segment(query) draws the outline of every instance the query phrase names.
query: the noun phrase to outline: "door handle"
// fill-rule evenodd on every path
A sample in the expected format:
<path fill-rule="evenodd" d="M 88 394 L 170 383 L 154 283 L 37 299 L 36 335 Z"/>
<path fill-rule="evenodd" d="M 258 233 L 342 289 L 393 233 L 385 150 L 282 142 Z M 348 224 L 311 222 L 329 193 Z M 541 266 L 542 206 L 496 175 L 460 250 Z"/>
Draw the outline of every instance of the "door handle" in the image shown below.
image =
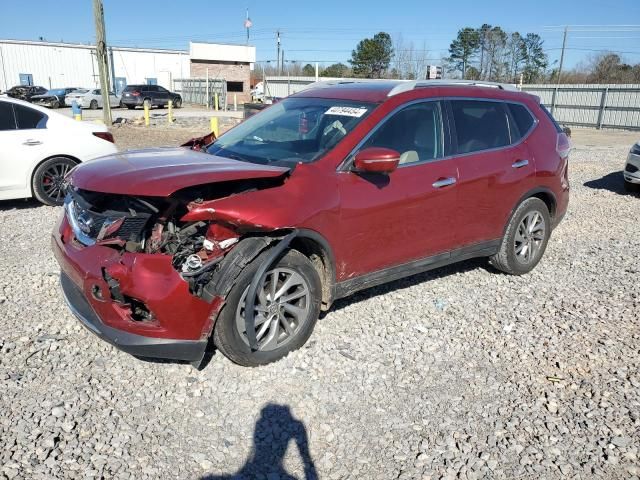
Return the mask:
<path fill-rule="evenodd" d="M 435 188 L 442 188 L 451 185 L 455 184 L 457 180 L 453 177 L 449 177 L 447 178 L 441 179 L 433 183 L 432 186 Z"/>
<path fill-rule="evenodd" d="M 41 143 L 43 142 L 36 140 L 29 139 L 24 142 L 23 141 L 23 145 L 32 146 L 39 145 L 43 144 Z"/>
<path fill-rule="evenodd" d="M 521 159 L 523 160 L 519 160 L 512 164 L 512 167 L 518 169 L 516 168 L 521 168 L 528 165 L 529 163 L 530 162 L 526 159 Z"/>

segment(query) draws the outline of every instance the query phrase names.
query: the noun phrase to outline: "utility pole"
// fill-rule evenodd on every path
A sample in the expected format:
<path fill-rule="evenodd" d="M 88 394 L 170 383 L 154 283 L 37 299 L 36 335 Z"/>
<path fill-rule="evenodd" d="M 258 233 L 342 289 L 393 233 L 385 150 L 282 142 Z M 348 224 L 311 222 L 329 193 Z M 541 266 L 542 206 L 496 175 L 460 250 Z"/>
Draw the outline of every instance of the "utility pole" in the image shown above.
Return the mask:
<path fill-rule="evenodd" d="M 557 78 L 557 84 L 561 83 L 560 82 L 560 78 L 562 71 L 566 45 L 568 29 L 568 26 L 565 26 L 564 30 L 563 41 L 562 45 L 560 61 L 559 66 Z"/>
<path fill-rule="evenodd" d="M 279 76 L 281 73 L 280 54 L 281 42 L 279 29 L 277 32 L 277 57 L 276 55 L 277 63 L 277 70 Z"/>
<path fill-rule="evenodd" d="M 553 116 L 556 106 L 559 87 L 563 65 L 564 58 L 566 46 L 567 36 L 568 30 L 568 26 L 565 26 L 564 31 L 562 47 L 560 61 L 558 70 L 557 75 L 556 87 L 554 90 L 552 97 L 551 112 Z"/>
<path fill-rule="evenodd" d="M 93 5 L 96 34 L 96 52 L 100 81 L 101 93 L 103 104 L 103 119 L 106 126 L 111 126 L 112 122 L 109 100 L 109 83 L 108 60 L 104 19 L 102 0 L 93 0 Z"/>

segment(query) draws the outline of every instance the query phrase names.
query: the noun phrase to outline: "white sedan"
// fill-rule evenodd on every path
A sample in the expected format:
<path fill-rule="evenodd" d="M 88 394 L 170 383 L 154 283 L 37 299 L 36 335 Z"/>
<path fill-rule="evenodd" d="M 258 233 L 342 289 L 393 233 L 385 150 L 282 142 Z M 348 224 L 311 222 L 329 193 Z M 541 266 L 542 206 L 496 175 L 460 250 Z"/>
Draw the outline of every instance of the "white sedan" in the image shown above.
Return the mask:
<path fill-rule="evenodd" d="M 89 108 L 93 110 L 103 107 L 103 101 L 101 93 L 101 89 L 79 89 L 65 96 L 65 104 L 71 106 L 74 100 L 81 108 Z M 121 97 L 110 91 L 109 96 L 109 105 L 113 108 L 120 106 Z"/>
<path fill-rule="evenodd" d="M 23 101 L 7 97 L 0 97 L 0 200 L 35 197 L 41 202 L 48 205 L 62 205 L 64 198 L 64 178 L 68 171 L 80 162 L 117 152 L 113 139 L 106 126 L 94 123 L 76 121 L 63 115 Z"/>

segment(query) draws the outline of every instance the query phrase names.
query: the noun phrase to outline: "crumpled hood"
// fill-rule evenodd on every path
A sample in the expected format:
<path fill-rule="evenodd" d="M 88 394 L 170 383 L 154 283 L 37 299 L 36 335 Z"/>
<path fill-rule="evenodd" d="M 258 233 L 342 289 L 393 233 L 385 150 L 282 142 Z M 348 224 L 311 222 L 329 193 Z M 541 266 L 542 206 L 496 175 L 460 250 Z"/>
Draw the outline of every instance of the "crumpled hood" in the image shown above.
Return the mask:
<path fill-rule="evenodd" d="M 73 186 L 84 190 L 117 194 L 147 196 L 168 196 L 181 189 L 192 186 L 220 182 L 246 179 L 279 177 L 290 171 L 287 167 L 260 165 L 216 156 L 183 148 L 156 148 L 124 152 L 95 159 L 81 164 L 71 172 L 70 181 Z"/>

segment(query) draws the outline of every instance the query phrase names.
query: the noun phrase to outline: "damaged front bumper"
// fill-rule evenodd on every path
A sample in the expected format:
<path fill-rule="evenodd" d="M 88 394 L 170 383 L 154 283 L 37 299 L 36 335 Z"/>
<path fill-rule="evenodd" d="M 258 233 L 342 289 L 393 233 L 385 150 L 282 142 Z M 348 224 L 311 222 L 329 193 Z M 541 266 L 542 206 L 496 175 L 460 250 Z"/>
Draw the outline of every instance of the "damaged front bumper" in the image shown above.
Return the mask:
<path fill-rule="evenodd" d="M 74 284 L 66 274 L 62 271 L 60 279 L 65 301 L 70 309 L 86 328 L 103 340 L 123 351 L 133 355 L 144 357 L 162 358 L 195 362 L 200 361 L 203 357 L 207 344 L 207 340 L 184 340 L 149 337 L 130 333 L 123 330 L 110 327 L 102 322 L 95 312 L 79 287 Z"/>
<path fill-rule="evenodd" d="M 214 319 L 222 306 L 222 298 L 216 297 L 209 302 L 192 294 L 188 284 L 172 266 L 171 257 L 167 255 L 121 252 L 109 247 L 98 245 L 84 246 L 77 242 L 66 215 L 62 216 L 52 235 L 52 246 L 54 254 L 61 267 L 61 283 L 65 298 L 72 311 L 89 330 L 118 348 L 133 355 L 196 362 L 202 359 Z"/>

